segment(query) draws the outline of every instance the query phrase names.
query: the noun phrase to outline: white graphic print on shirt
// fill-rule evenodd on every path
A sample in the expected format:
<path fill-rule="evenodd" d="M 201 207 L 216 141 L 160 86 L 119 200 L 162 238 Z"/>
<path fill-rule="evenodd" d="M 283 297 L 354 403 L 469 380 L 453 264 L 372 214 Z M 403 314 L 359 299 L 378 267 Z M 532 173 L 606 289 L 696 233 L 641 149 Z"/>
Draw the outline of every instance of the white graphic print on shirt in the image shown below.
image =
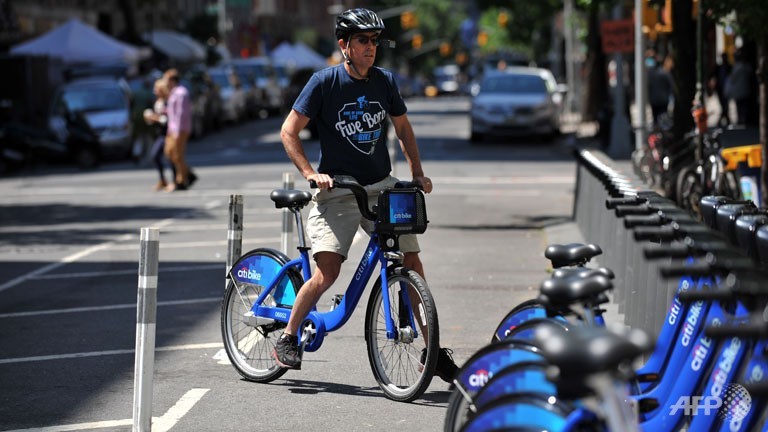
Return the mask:
<path fill-rule="evenodd" d="M 355 103 L 345 104 L 338 113 L 338 121 L 335 125 L 335 129 L 357 150 L 365 154 L 372 155 L 375 149 L 375 145 L 382 133 L 382 123 L 386 116 L 386 112 L 379 102 L 372 102 L 367 100 L 365 96 L 360 96 Z"/>

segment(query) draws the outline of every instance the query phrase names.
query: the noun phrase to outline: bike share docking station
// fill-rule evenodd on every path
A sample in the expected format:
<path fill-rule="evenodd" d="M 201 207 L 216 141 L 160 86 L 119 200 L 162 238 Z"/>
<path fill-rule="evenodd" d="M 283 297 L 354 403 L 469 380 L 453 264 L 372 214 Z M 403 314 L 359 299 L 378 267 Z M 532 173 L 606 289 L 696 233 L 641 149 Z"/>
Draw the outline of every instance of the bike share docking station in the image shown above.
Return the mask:
<path fill-rule="evenodd" d="M 602 152 L 586 149 L 575 150 L 577 164 L 577 182 L 573 216 L 586 241 L 602 245 L 607 253 L 599 257 L 600 264 L 614 270 L 616 275 L 613 300 L 624 317 L 624 324 L 657 334 L 668 311 L 676 306 L 670 303 L 681 282 L 678 277 L 687 274 L 693 277 L 706 274 L 736 277 L 732 272 L 741 273 L 747 277 L 768 261 L 768 211 L 757 207 L 751 200 L 735 200 L 727 197 L 705 196 L 700 200 L 701 219 L 680 208 L 675 202 L 643 187 L 642 183 L 631 173 L 617 169 L 614 162 Z M 746 163 L 749 154 L 743 152 L 733 158 L 735 165 L 740 160 Z M 695 261 L 683 270 L 681 260 L 691 256 Z"/>

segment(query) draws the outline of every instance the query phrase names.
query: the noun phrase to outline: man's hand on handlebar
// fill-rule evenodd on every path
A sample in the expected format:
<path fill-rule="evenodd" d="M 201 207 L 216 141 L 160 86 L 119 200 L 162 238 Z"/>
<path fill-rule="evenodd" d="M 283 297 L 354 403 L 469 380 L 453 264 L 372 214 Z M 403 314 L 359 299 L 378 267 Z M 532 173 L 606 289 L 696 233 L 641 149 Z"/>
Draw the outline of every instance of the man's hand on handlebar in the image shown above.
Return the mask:
<path fill-rule="evenodd" d="M 425 176 L 414 176 L 413 180 L 421 185 L 423 190 L 425 193 L 429 193 L 432 191 L 433 187 L 432 183 L 430 178 Z"/>
<path fill-rule="evenodd" d="M 306 179 L 311 183 L 314 181 L 317 187 L 323 190 L 330 190 L 333 186 L 333 179 L 330 175 L 319 173 L 310 174 Z"/>

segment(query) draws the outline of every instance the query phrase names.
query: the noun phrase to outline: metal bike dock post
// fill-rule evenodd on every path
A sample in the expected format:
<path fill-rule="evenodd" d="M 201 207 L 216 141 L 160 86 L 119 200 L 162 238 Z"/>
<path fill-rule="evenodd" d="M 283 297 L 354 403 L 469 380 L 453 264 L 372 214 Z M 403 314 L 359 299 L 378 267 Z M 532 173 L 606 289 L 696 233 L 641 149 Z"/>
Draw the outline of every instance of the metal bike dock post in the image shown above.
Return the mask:
<path fill-rule="evenodd" d="M 289 256 L 293 247 L 293 216 L 291 212 L 287 207 L 282 210 L 281 250 L 281 251 Z M 282 178 L 283 184 L 283 189 L 294 189 L 294 177 L 292 173 L 288 173 L 284 173 Z"/>
<path fill-rule="evenodd" d="M 229 202 L 229 217 L 227 237 L 228 242 L 226 267 L 225 272 L 225 278 L 228 273 L 236 261 L 242 254 L 243 211 L 243 195 L 230 195 Z M 225 290 L 227 284 L 225 279 Z"/>
<path fill-rule="evenodd" d="M 157 293 L 159 250 L 159 231 L 155 228 L 141 228 L 141 235 L 137 304 L 137 318 L 134 383 L 133 416 L 133 432 L 151 431 L 154 359 L 156 324 Z"/>

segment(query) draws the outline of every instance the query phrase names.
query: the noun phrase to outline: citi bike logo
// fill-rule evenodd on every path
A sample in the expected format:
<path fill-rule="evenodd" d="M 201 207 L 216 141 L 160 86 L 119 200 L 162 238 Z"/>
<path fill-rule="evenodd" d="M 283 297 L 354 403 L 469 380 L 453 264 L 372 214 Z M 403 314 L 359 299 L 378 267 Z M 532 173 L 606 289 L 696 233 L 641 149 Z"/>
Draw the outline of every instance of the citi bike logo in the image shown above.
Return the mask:
<path fill-rule="evenodd" d="M 493 374 L 484 369 L 480 369 L 470 376 L 468 381 L 471 386 L 478 388 L 483 386 L 489 381 Z"/>
<path fill-rule="evenodd" d="M 681 396 L 674 405 L 670 406 L 669 416 L 675 415 L 682 410 L 684 415 L 691 416 L 701 414 L 709 416 L 715 414 L 721 419 L 730 422 L 730 427 L 733 431 L 735 425 L 738 427 L 749 412 L 751 408 L 751 397 L 746 389 L 740 384 L 732 383 L 727 386 L 723 396 Z"/>
<path fill-rule="evenodd" d="M 691 363 L 691 369 L 694 371 L 699 371 L 703 365 L 707 355 L 708 354 L 712 344 L 712 339 L 704 336 L 701 336 L 698 341 L 698 343 L 693 349 L 693 359 Z M 712 320 L 711 325 L 715 326 L 719 326 L 721 323 L 719 319 L 716 318 Z"/>
<path fill-rule="evenodd" d="M 692 304 L 685 322 L 682 329 L 683 333 L 681 341 L 682 345 L 687 347 L 690 344 L 692 336 L 699 318 L 700 318 L 701 312 L 703 305 L 703 301 L 698 301 Z M 670 320 L 672 319 L 670 316 Z"/>
<path fill-rule="evenodd" d="M 401 212 L 403 213 L 397 213 L 393 214 L 394 220 L 400 221 L 405 220 L 410 220 L 414 217 L 413 216 L 412 214 L 405 212 Z"/>
<path fill-rule="evenodd" d="M 682 305 L 681 305 L 680 301 L 676 298 L 675 298 L 670 309 L 669 314 L 668 322 L 670 325 L 674 325 L 676 323 L 680 313 Z"/>
<path fill-rule="evenodd" d="M 368 251 L 365 256 L 365 257 L 361 262 L 355 274 L 355 280 L 360 280 L 363 275 L 366 268 L 368 264 L 368 262 L 371 256 L 372 252 L 373 251 L 369 250 Z"/>
<path fill-rule="evenodd" d="M 248 268 L 244 267 L 243 267 L 237 271 L 237 275 L 239 279 L 240 278 L 251 280 L 260 281 L 261 279 L 261 274 L 254 271 Z"/>

